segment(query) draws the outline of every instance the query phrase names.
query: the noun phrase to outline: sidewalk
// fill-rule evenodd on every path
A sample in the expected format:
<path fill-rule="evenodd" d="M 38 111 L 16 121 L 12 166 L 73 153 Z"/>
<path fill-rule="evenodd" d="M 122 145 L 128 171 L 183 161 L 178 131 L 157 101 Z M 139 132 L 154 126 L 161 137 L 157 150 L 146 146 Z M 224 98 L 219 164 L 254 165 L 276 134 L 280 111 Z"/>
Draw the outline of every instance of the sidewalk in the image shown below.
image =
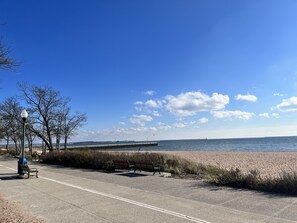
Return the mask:
<path fill-rule="evenodd" d="M 297 198 L 249 191 L 214 187 L 195 180 L 186 180 L 163 178 L 157 174 L 153 177 L 152 173 L 129 173 L 125 172 L 107 173 L 91 170 L 85 170 L 44 165 L 29 165 L 38 168 L 40 178 L 21 179 L 16 175 L 17 159 L 0 158 L 0 191 L 7 199 L 17 202 L 33 214 L 41 217 L 50 222 L 141 222 L 145 223 L 160 222 L 221 222 L 297 222 Z"/>

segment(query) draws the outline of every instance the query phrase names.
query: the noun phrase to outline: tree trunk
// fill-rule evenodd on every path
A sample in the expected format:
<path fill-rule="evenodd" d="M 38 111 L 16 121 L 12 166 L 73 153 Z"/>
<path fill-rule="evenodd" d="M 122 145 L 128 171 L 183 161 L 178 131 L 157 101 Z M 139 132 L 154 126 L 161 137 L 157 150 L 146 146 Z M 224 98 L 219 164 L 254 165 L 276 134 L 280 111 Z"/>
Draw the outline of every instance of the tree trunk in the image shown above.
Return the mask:
<path fill-rule="evenodd" d="M 68 138 L 65 134 L 64 143 L 64 152 L 68 151 L 67 150 L 67 142 Z"/>
<path fill-rule="evenodd" d="M 6 149 L 8 152 L 9 142 L 9 137 L 7 137 L 6 144 Z"/>
<path fill-rule="evenodd" d="M 60 151 L 60 138 L 57 134 L 56 139 L 56 148 L 59 153 Z"/>
<path fill-rule="evenodd" d="M 47 147 L 48 145 L 49 151 L 53 151 L 54 149 L 53 150 L 52 138 L 51 134 L 49 130 L 47 130 L 48 140 Z"/>
<path fill-rule="evenodd" d="M 50 151 L 52 151 L 54 150 L 49 148 L 52 148 L 49 143 L 46 139 L 43 134 L 39 133 L 39 131 L 36 131 L 33 127 L 32 130 L 42 141 L 45 145 L 45 148 L 43 152 L 45 155 L 46 151 L 46 147 L 48 147 Z"/>
<path fill-rule="evenodd" d="M 29 142 L 31 150 L 31 156 L 33 152 L 33 142 L 34 138 L 33 140 L 32 135 L 30 135 L 30 144 Z"/>
<path fill-rule="evenodd" d="M 32 146 L 31 141 L 29 135 L 26 135 L 27 141 L 28 142 L 29 154 L 32 155 Z"/>
<path fill-rule="evenodd" d="M 50 152 L 54 150 L 53 147 L 52 141 L 52 137 L 49 123 L 47 122 L 49 121 L 44 120 L 45 128 L 46 133 L 48 138 L 48 141 L 44 140 L 44 141 L 46 144 Z"/>
<path fill-rule="evenodd" d="M 15 145 L 15 155 L 19 155 L 18 146 L 18 144 L 16 140 L 13 140 Z"/>

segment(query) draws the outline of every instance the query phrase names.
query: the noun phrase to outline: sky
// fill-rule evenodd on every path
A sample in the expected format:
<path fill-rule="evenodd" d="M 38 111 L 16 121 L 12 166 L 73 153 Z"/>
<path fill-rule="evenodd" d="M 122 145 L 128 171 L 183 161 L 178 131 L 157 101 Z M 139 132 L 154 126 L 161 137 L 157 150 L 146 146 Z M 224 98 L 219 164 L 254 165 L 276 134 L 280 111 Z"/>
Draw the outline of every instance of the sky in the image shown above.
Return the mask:
<path fill-rule="evenodd" d="M 15 72 L 0 70 L 0 102 L 8 97 L 20 94 L 17 83 L 27 82 L 39 86 L 51 86 L 65 97 L 70 97 L 72 111 L 87 113 L 88 121 L 71 140 L 76 141 L 90 140 L 95 141 L 182 139 L 259 137 L 270 136 L 297 136 L 297 1 L 293 0 L 152 0 L 117 0 L 59 1 L 55 0 L 35 1 L 31 0 L 23 1 L 1 0 L 0 5 L 0 31 L 1 41 L 12 50 L 11 55 L 21 63 Z"/>

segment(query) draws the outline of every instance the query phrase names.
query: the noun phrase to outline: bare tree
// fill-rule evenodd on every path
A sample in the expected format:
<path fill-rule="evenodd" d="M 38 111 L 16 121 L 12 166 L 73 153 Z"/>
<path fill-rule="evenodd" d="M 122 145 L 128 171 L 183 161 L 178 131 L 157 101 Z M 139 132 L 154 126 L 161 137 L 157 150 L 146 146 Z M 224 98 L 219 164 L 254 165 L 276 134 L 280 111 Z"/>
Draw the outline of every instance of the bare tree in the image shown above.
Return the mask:
<path fill-rule="evenodd" d="M 10 137 L 7 124 L 5 120 L 4 121 L 4 117 L 0 116 L 0 140 L 5 140 L 6 142 L 6 150 L 8 151 L 9 144 L 10 140 Z"/>
<path fill-rule="evenodd" d="M 10 52 L 10 49 L 4 46 L 0 39 L 0 69 L 7 70 L 14 70 L 16 66 L 18 66 L 17 62 L 9 56 Z M 10 139 L 10 135 L 9 131 L 11 131 L 7 125 L 7 120 L 4 120 L 4 118 L 6 119 L 7 117 L 4 117 L 0 115 L 0 140 L 3 139 L 7 140 L 6 141 L 6 149 L 8 150 L 9 143 Z M 17 148 L 16 151 L 17 153 Z"/>
<path fill-rule="evenodd" d="M 5 123 L 3 118 L 0 114 L 0 141 L 6 138 L 5 135 Z M 9 139 L 7 144 L 6 142 L 6 149 L 8 149 Z"/>
<path fill-rule="evenodd" d="M 59 110 L 63 103 L 63 100 L 59 92 L 48 86 L 40 87 L 32 85 L 24 84 L 19 84 L 19 87 L 29 108 L 30 116 L 32 123 L 30 127 L 33 132 L 44 142 L 49 151 L 54 151 L 53 143 L 53 139 L 55 131 L 55 120 Z"/>
<path fill-rule="evenodd" d="M 84 124 L 87 120 L 86 114 L 84 114 L 77 112 L 73 114 L 70 113 L 70 108 L 66 109 L 64 115 L 64 120 L 62 128 L 63 129 L 64 139 L 64 151 L 67 151 L 67 142 L 70 137 L 76 134 L 76 130 Z"/>
<path fill-rule="evenodd" d="M 71 99 L 67 99 L 63 101 L 62 105 L 58 111 L 55 120 L 55 131 L 56 143 L 56 147 L 57 151 L 60 151 L 60 145 L 61 139 L 63 135 L 63 124 L 66 117 L 65 117 L 68 113 L 67 111 L 69 110 L 68 103 L 70 100 Z"/>
<path fill-rule="evenodd" d="M 75 134 L 76 130 L 84 124 L 87 120 L 86 115 L 78 112 L 73 114 L 70 111 L 69 103 L 71 99 L 66 99 L 60 96 L 60 93 L 52 88 L 47 86 L 41 87 L 25 84 L 19 84 L 20 89 L 26 102 L 28 106 L 28 110 L 30 115 L 30 120 L 27 126 L 30 130 L 32 134 L 33 133 L 42 140 L 42 141 L 50 151 L 54 151 L 54 145 L 53 140 L 56 139 L 56 148 L 59 152 L 61 139 L 64 137 L 64 149 L 67 150 L 67 142 L 70 137 Z"/>
<path fill-rule="evenodd" d="M 20 144 L 22 139 L 21 122 L 21 118 L 20 116 L 22 108 L 19 103 L 16 97 L 10 97 L 5 100 L 0 106 L 0 111 L 1 123 L 4 138 L 5 138 L 7 143 L 6 146 L 7 150 L 10 139 L 14 142 L 15 146 L 16 154 L 18 154 L 20 150 Z"/>
<path fill-rule="evenodd" d="M 18 64 L 17 63 L 14 59 L 9 56 L 10 52 L 10 49 L 4 46 L 2 42 L 0 42 L 0 69 L 12 70 L 15 69 Z"/>
<path fill-rule="evenodd" d="M 32 155 L 33 143 L 36 137 L 36 134 L 31 130 L 33 129 L 32 122 L 30 117 L 28 117 L 26 123 L 26 129 L 25 134 L 26 132 L 26 137 L 28 144 L 29 151 L 30 155 Z"/>

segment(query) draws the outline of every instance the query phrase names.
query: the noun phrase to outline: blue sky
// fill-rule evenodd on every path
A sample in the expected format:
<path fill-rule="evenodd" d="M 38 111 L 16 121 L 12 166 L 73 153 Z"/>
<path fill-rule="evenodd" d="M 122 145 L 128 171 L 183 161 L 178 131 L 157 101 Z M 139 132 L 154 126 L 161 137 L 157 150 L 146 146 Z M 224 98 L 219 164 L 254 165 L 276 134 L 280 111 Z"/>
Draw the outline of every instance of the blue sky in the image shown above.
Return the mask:
<path fill-rule="evenodd" d="M 0 71 L 0 101 L 19 93 L 17 83 L 25 81 L 38 85 L 48 85 L 61 92 L 63 96 L 72 98 L 71 105 L 73 110 L 87 113 L 88 122 L 72 140 L 147 140 L 162 139 L 248 137 L 287 135 L 297 135 L 297 1 L 284 0 L 274 1 L 257 0 L 241 1 L 234 0 L 164 1 L 32 1 L 16 1 L 2 0 L 0 4 L 0 33 L 3 42 L 13 49 L 12 55 L 22 63 L 16 72 Z"/>

